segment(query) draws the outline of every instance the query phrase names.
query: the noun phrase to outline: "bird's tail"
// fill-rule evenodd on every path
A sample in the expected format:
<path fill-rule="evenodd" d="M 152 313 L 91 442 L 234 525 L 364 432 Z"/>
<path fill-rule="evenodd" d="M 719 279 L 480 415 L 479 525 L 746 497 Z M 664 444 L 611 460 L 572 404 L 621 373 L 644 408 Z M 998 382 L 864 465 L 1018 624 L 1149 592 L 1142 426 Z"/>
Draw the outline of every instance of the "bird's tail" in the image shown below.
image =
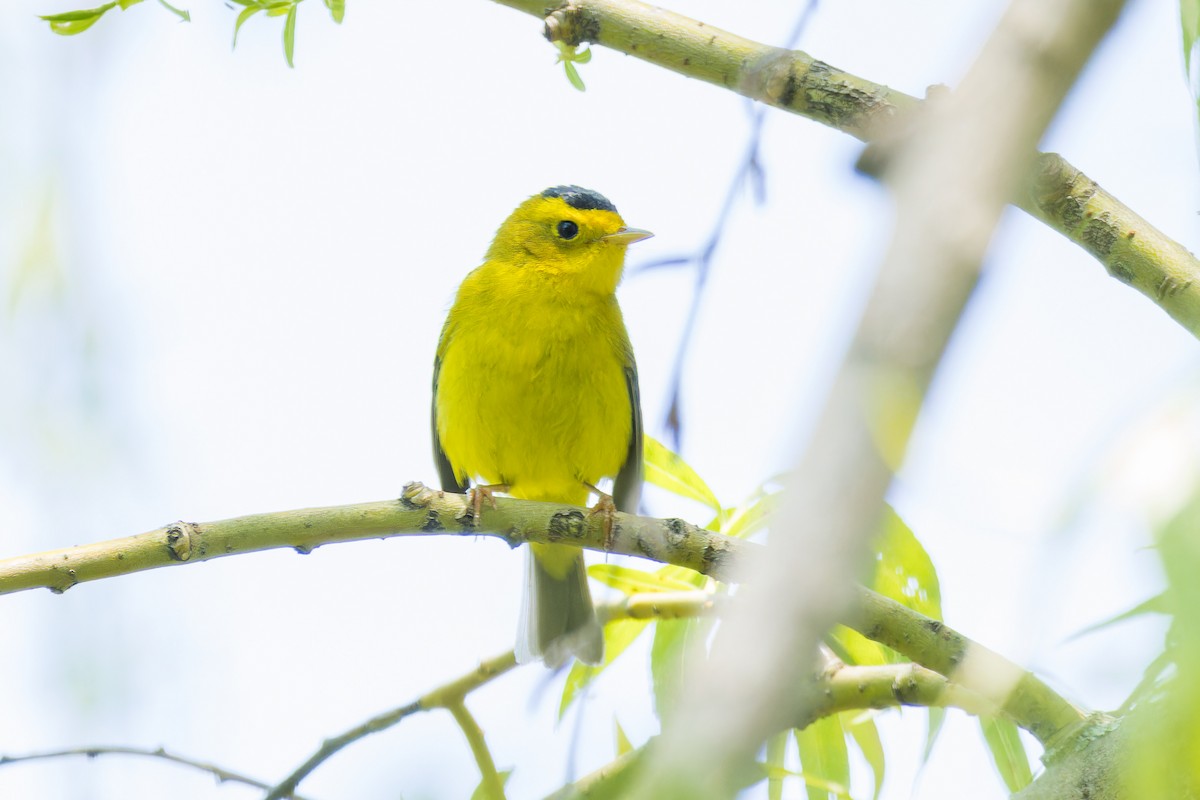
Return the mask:
<path fill-rule="evenodd" d="M 587 664 L 599 664 L 603 657 L 603 635 L 596 618 L 587 581 L 586 567 L 582 550 L 570 546 L 530 544 L 526 570 L 526 587 L 517 638 L 516 653 L 518 664 L 543 659 L 547 667 L 556 668 L 574 657 Z"/>

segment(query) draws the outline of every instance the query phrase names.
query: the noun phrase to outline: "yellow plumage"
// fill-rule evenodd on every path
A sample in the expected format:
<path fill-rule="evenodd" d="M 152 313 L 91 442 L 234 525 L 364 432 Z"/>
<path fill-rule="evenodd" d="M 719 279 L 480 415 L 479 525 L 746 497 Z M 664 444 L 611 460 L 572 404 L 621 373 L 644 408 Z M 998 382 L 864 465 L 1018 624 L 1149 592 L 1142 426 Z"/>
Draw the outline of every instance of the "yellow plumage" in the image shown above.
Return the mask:
<path fill-rule="evenodd" d="M 501 486 L 514 497 L 577 504 L 586 502 L 589 486 L 615 476 L 614 499 L 621 510 L 635 511 L 641 482 L 641 420 L 634 359 L 615 296 L 628 244 L 650 234 L 627 227 L 610 203 L 595 192 L 565 185 L 547 190 L 523 202 L 500 227 L 482 265 L 464 279 L 443 329 L 434 366 L 433 441 L 444 488 L 460 490 L 468 484 Z M 572 656 L 594 663 L 602 657 L 602 639 L 591 608 L 581 550 L 563 545 L 535 545 L 518 652 L 523 661 L 542 656 L 552 666 Z"/>

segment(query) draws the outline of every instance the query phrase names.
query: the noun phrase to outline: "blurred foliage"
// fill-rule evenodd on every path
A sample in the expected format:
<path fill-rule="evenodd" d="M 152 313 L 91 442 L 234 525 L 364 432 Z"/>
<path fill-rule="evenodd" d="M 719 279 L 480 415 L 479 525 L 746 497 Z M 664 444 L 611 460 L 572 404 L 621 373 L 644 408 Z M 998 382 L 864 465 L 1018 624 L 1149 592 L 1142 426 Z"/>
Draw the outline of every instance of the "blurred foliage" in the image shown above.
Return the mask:
<path fill-rule="evenodd" d="M 1200 64 L 1193 64 L 1193 57 L 1197 51 L 1197 44 L 1200 39 L 1200 0 L 1180 0 L 1180 13 L 1183 43 L 1183 49 L 1186 77 L 1198 118 L 1200 118 Z"/>
<path fill-rule="evenodd" d="M 857 751 L 870 769 L 874 782 L 873 797 L 879 797 L 886 769 L 885 754 L 873 712 L 854 711 L 825 718 L 802 730 L 786 731 L 764 743 L 763 773 L 769 797 L 781 796 L 785 779 L 800 779 L 810 800 L 851 796 L 850 754 Z M 660 719 L 670 714 L 698 654 L 702 655 L 716 621 L 710 616 L 683 619 L 639 620 L 622 619 L 606 625 L 605 663 L 593 667 L 575 663 L 568 674 L 560 702 L 559 715 L 565 714 L 574 700 L 648 628 L 655 628 L 649 659 L 654 707 Z M 678 455 L 648 436 L 645 445 L 646 480 L 680 497 L 700 504 L 714 514 L 706 528 L 731 536 L 749 539 L 770 528 L 781 497 L 781 480 L 773 477 L 742 503 L 725 507 L 705 481 Z M 908 525 L 889 507 L 881 521 L 875 545 L 875 562 L 870 587 L 921 613 L 940 620 L 942 616 L 940 584 L 932 561 Z M 590 577 L 626 595 L 697 590 L 718 594 L 728 592 L 728 587 L 699 573 L 676 566 L 664 566 L 652 571 L 614 564 L 599 564 L 588 568 Z M 830 645 L 847 664 L 885 664 L 905 661 L 900 655 L 848 629 L 839 627 L 830 637 Z M 787 753 L 792 740 L 801 766 L 799 771 L 787 768 Z"/>
<path fill-rule="evenodd" d="M 1158 537 L 1158 547 L 1167 581 L 1167 589 L 1155 605 L 1170 612 L 1171 621 L 1163 654 L 1151 662 L 1143 680 L 1124 705 L 1138 733 L 1128 769 L 1124 772 L 1127 793 L 1132 797 L 1194 798 L 1200 793 L 1200 669 L 1200 583 L 1195 579 L 1200 572 L 1200 493 L 1199 489 L 1175 516 L 1162 527 Z"/>
<path fill-rule="evenodd" d="M 231 0 L 242 8 L 235 20 L 232 45 L 236 47 L 238 33 L 245 22 L 260 12 L 269 17 L 284 17 L 283 37 L 284 55 L 289 67 L 294 68 L 295 30 L 298 6 L 304 0 Z M 124 10 L 144 0 L 115 0 L 106 4 L 93 8 L 40 16 L 42 20 L 48 22 L 52 31 L 61 35 L 75 35 L 83 32 L 100 20 L 107 12 L 115 8 Z M 570 61 L 585 63 L 590 59 L 590 52 L 576 54 L 573 50 L 570 56 L 561 55 L 572 83 L 582 90 L 583 85 Z M 335 23 L 341 24 L 345 14 L 345 0 L 322 0 Z M 176 8 L 164 0 L 157 0 L 160 4 L 174 14 L 182 21 L 189 22 L 191 18 L 188 11 Z"/>

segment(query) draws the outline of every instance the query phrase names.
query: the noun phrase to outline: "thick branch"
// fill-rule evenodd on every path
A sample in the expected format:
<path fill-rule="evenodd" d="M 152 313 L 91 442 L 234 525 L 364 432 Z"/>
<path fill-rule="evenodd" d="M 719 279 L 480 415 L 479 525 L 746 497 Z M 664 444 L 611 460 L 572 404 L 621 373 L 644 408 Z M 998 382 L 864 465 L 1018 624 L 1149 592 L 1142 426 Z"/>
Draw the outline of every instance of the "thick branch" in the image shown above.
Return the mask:
<path fill-rule="evenodd" d="M 656 519 L 616 513 L 611 535 L 606 537 L 602 519 L 582 508 L 497 497 L 496 509 L 486 508 L 478 527 L 473 524 L 464 496 L 432 490 L 419 483 L 408 484 L 398 500 L 258 514 L 207 523 L 179 522 L 141 534 L 108 541 L 0 560 L 0 594 L 44 587 L 60 593 L 79 583 L 261 550 L 288 548 L 307 554 L 323 544 L 399 536 L 456 535 L 501 537 L 513 547 L 527 542 L 564 543 L 675 564 L 721 579 L 728 579 L 736 541 L 677 519 Z"/>
<path fill-rule="evenodd" d="M 689 77 L 704 80 L 766 104 L 818 121 L 866 141 L 877 139 L 893 120 L 915 109 L 920 101 L 906 94 L 838 70 L 800 51 L 786 50 L 755 42 L 687 17 L 633 0 L 573 0 L 547 14 L 555 6 L 542 0 L 494 0 L 499 3 L 546 20 L 546 36 L 553 41 L 599 44 Z M 1140 290 L 1195 336 L 1200 336 L 1200 260 L 1055 154 L 1044 155 L 1023 191 L 1013 195 L 1014 203 L 1094 255 L 1113 276 Z M 1064 74 L 1054 63 L 1046 72 Z"/>
<path fill-rule="evenodd" d="M 604 552 L 606 542 L 602 519 L 590 519 L 583 508 L 497 497 L 497 509 L 486 508 L 478 531 L 466 521 L 466 496 L 440 492 L 413 482 L 400 500 L 260 514 L 207 523 L 180 523 L 134 536 L 0 561 L 0 594 L 43 586 L 61 591 L 79 582 L 273 548 L 289 547 L 305 554 L 324 544 L 407 535 L 476 535 L 486 530 L 514 545 L 527 541 L 572 543 Z M 1044 740 L 1082 717 L 1080 712 L 1031 675 L 946 626 L 860 586 L 854 609 L 840 622 L 892 648 L 916 662 L 945 675 L 982 697 L 999 697 L 986 679 L 995 675 L 1016 675 L 1016 690 L 1008 700 L 995 700 L 1013 720 Z M 762 550 L 759 545 L 697 528 L 685 522 L 617 514 L 608 550 L 679 565 L 727 580 L 733 565 Z M 312 766 L 361 736 L 389 727 L 410 713 L 434 707 L 445 707 L 512 666 L 495 659 L 404 707 L 378 717 L 326 743 Z M 689 617 L 709 612 L 729 598 L 699 591 L 636 594 L 597 609 L 603 620 Z M 968 652 L 985 668 L 958 674 Z"/>

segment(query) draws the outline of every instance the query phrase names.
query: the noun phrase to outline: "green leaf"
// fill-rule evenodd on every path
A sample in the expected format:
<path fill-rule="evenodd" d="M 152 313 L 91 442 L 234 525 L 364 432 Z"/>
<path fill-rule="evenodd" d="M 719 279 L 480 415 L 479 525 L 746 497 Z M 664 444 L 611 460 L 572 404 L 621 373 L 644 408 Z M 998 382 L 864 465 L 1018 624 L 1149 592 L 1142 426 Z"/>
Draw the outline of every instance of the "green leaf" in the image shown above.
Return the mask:
<path fill-rule="evenodd" d="M 586 87 L 578 72 L 571 61 L 563 62 L 566 75 L 569 81 L 573 87 L 580 91 L 586 91 Z"/>
<path fill-rule="evenodd" d="M 979 722 L 996 768 L 1011 793 L 1016 793 L 1033 781 L 1027 754 L 1021 742 L 1017 726 L 1009 720 L 993 717 L 980 717 Z"/>
<path fill-rule="evenodd" d="M 1185 60 L 1185 68 L 1191 78 L 1191 60 L 1196 47 L 1197 39 L 1200 39 L 1200 0 L 1180 0 L 1180 13 L 1183 38 L 1183 52 Z"/>
<path fill-rule="evenodd" d="M 495 800 L 487 789 L 482 779 L 480 783 L 472 793 L 470 800 Z M 513 770 L 504 770 L 498 772 L 502 786 L 506 784 Z"/>
<path fill-rule="evenodd" d="M 756 532 L 766 526 L 779 505 L 782 498 L 782 492 L 777 491 L 761 495 L 746 505 L 735 509 L 722 526 L 719 531 L 731 537 L 744 538 Z"/>
<path fill-rule="evenodd" d="M 809 800 L 828 800 L 829 795 L 848 796 L 850 783 L 849 762 L 844 730 L 839 714 L 820 719 L 806 727 L 795 731 L 803 775 Z"/>
<path fill-rule="evenodd" d="M 698 501 L 717 512 L 721 511 L 721 506 L 714 493 L 692 468 L 679 456 L 651 437 L 646 436 L 644 441 L 645 475 L 646 480 L 680 496 Z"/>
<path fill-rule="evenodd" d="M 334 22 L 340 25 L 343 21 L 345 8 L 345 0 L 324 0 L 325 5 L 330 12 Z"/>
<path fill-rule="evenodd" d="M 862 666 L 876 666 L 906 661 L 903 657 L 889 648 L 865 637 L 856 631 L 841 625 L 835 625 L 828 635 L 826 641 L 837 656 L 846 664 Z"/>
<path fill-rule="evenodd" d="M 178 17 L 184 22 L 190 22 L 190 12 L 186 10 L 182 10 L 175 7 L 165 0 L 159 0 L 160 4 Z M 130 4 L 143 1 L 141 0 L 127 0 Z M 123 2 L 123 9 L 125 6 Z"/>
<path fill-rule="evenodd" d="M 612 622 L 604 626 L 604 662 L 597 666 L 585 665 L 578 661 L 574 663 L 565 681 L 559 709 L 559 719 L 563 717 L 570 705 L 582 690 L 588 685 L 612 663 L 633 643 L 649 624 L 650 620 L 639 620 L 625 619 Z"/>
<path fill-rule="evenodd" d="M 946 718 L 946 709 L 942 707 L 928 707 L 928 723 L 925 746 L 923 752 L 921 762 L 922 767 L 926 764 L 931 756 L 935 744 L 940 735 L 942 729 Z"/>
<path fill-rule="evenodd" d="M 617 757 L 624 755 L 634 749 L 618 720 L 614 716 L 615 738 L 615 748 Z"/>
<path fill-rule="evenodd" d="M 767 740 L 766 751 L 766 763 L 768 779 L 768 800 L 782 800 L 783 790 L 783 779 L 786 775 L 785 763 L 786 751 L 791 735 L 791 730 L 786 730 L 773 736 Z"/>
<path fill-rule="evenodd" d="M 675 702 L 680 695 L 686 669 L 691 665 L 687 658 L 694 653 L 693 644 L 706 638 L 713 621 L 709 618 L 658 620 L 651 652 L 651 674 L 656 713 L 661 721 L 673 712 Z"/>
<path fill-rule="evenodd" d="M 1168 634 L 1166 651 L 1149 666 L 1135 693 L 1130 714 L 1121 724 L 1129 724 L 1137 732 L 1124 781 L 1126 794 L 1131 797 L 1192 797 L 1196 786 L 1200 786 L 1200 729 L 1195 722 L 1200 716 L 1200 683 L 1195 676 L 1200 673 L 1200 581 L 1195 580 L 1200 568 L 1200 490 L 1190 500 L 1158 533 L 1158 549 L 1166 579 L 1165 602 L 1173 616 Z"/>
<path fill-rule="evenodd" d="M 97 8 L 40 16 L 41 19 L 49 23 L 52 32 L 61 35 L 75 35 L 86 30 L 94 24 L 107 12 L 119 4 L 115 0 Z"/>
<path fill-rule="evenodd" d="M 934 620 L 942 620 L 940 586 L 936 571 L 929 556 L 909 527 L 889 506 L 885 511 L 881 532 L 877 541 L 876 570 L 872 586 L 874 590 Z"/>
<path fill-rule="evenodd" d="M 1163 614 L 1170 613 L 1167 602 L 1167 594 L 1163 593 L 1150 598 L 1128 610 L 1086 627 L 1069 637 L 1068 641 L 1080 638 L 1103 629 L 1136 617 L 1152 613 L 1159 613 Z"/>
<path fill-rule="evenodd" d="M 283 33 L 285 55 L 289 68 L 294 68 L 294 46 L 296 15 L 297 5 L 292 5 L 288 11 Z"/>
<path fill-rule="evenodd" d="M 878 800 L 883 786 L 886 765 L 883 745 L 874 718 L 875 712 L 843 712 L 841 716 L 844 729 L 850 734 L 872 771 L 874 783 L 873 799 Z"/>
<path fill-rule="evenodd" d="M 660 571 L 652 573 L 632 568 L 610 564 L 593 564 L 588 569 L 588 576 L 627 595 L 645 592 L 689 591 L 696 588 L 693 583 L 676 579 Z"/>
<path fill-rule="evenodd" d="M 709 585 L 711 578 L 688 568 L 675 565 L 667 565 L 657 570 L 654 574 L 668 581 L 676 581 L 687 586 L 688 589 L 702 589 Z"/>
<path fill-rule="evenodd" d="M 247 5 L 239 14 L 235 23 L 235 28 L 233 36 L 233 48 L 236 48 L 237 37 L 241 27 L 247 20 L 262 9 L 256 6 Z"/>
<path fill-rule="evenodd" d="M 141 2 L 144 0 L 117 0 L 118 5 L 122 11 L 128 9 L 128 8 Z"/>

